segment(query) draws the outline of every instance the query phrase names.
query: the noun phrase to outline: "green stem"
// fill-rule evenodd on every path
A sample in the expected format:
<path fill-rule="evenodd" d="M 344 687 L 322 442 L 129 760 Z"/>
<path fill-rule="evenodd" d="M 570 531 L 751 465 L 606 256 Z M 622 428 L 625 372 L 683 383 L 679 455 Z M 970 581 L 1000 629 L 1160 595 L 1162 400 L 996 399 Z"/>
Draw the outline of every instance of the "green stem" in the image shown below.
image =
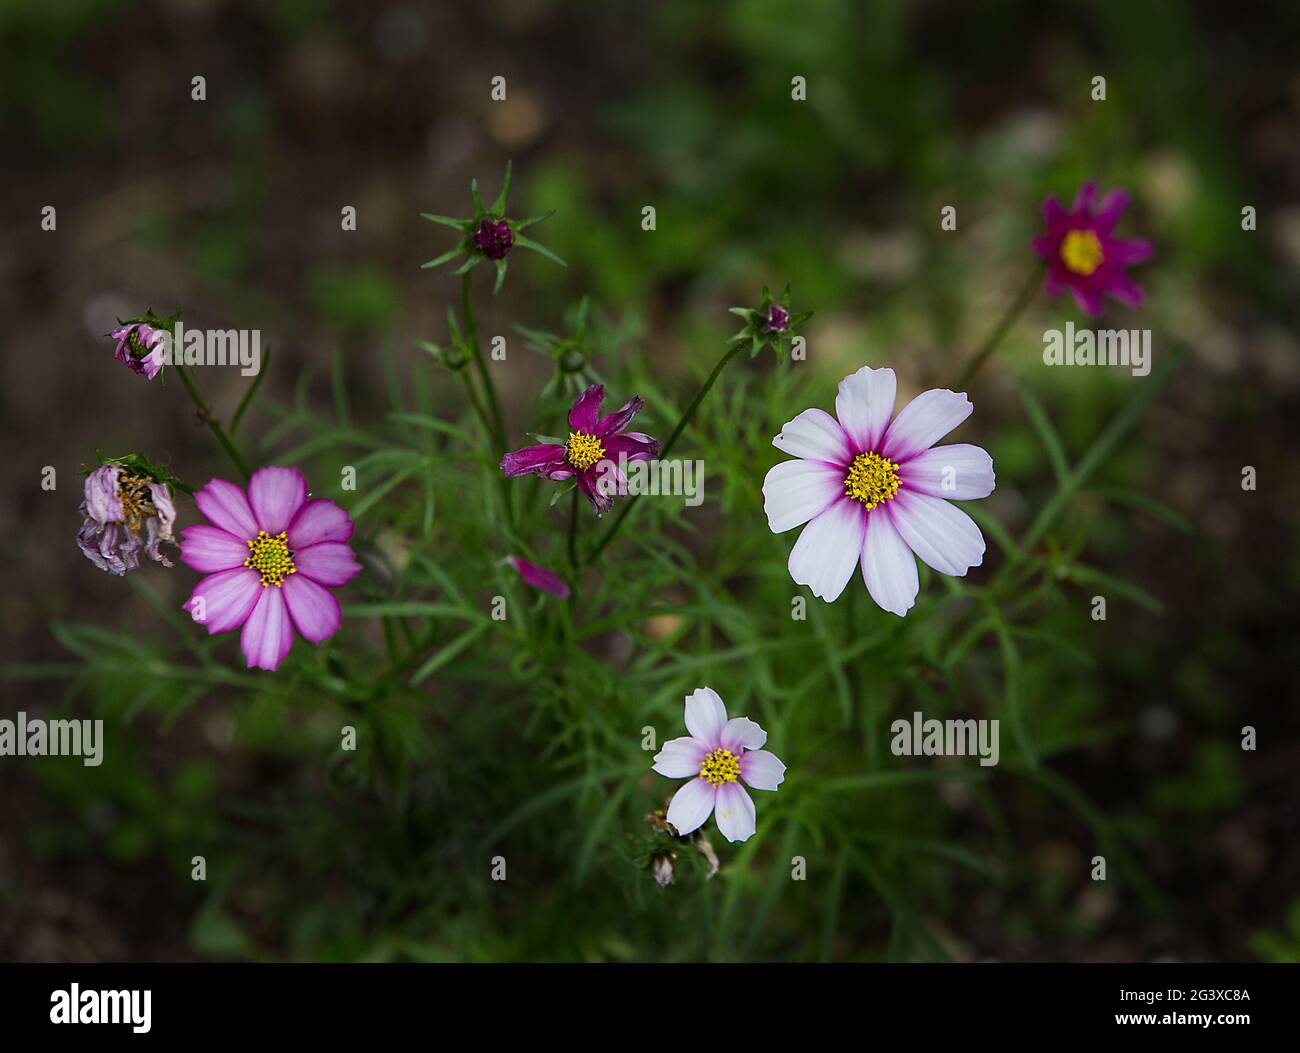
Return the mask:
<path fill-rule="evenodd" d="M 178 362 L 174 366 L 197 410 L 198 415 L 208 426 L 219 443 L 246 480 L 251 476 L 251 470 L 219 422 L 211 413 L 200 393 L 186 366 Z"/>
<path fill-rule="evenodd" d="M 471 285 L 471 274 L 467 271 L 462 277 L 462 313 L 464 317 L 467 337 L 482 384 L 493 422 L 493 434 L 500 454 L 504 454 L 506 437 L 502 414 L 493 382 L 487 368 L 479 345 L 476 323 L 473 312 L 470 293 Z"/>
<path fill-rule="evenodd" d="M 659 459 L 666 458 L 729 361 L 749 345 L 742 341 L 735 344 L 721 357 L 659 452 Z M 636 503 L 633 498 L 629 498 L 624 504 L 616 519 L 587 557 L 587 563 L 595 559 L 608 545 Z"/>
<path fill-rule="evenodd" d="M 1034 269 L 1029 274 L 1025 282 L 1008 308 L 983 344 L 969 362 L 956 381 L 955 390 L 963 390 L 996 349 L 1030 301 L 1037 290 L 1042 279 L 1041 271 Z"/>
<path fill-rule="evenodd" d="M 575 486 L 572 496 L 568 536 L 568 558 L 575 586 L 578 568 L 577 544 L 578 526 L 578 518 L 580 490 Z"/>

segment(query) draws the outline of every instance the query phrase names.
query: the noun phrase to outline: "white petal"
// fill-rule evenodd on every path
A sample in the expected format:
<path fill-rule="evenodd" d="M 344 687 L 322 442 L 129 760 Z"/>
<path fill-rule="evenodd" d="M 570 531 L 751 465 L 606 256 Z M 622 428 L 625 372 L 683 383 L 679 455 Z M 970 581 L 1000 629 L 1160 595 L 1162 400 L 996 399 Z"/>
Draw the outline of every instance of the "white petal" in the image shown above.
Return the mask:
<path fill-rule="evenodd" d="M 652 770 L 668 778 L 680 778 L 697 777 L 704 758 L 708 750 L 703 744 L 691 737 L 679 737 L 665 743 L 662 749 L 655 756 Z"/>
<path fill-rule="evenodd" d="M 720 785 L 716 794 L 716 819 L 719 830 L 729 842 L 744 842 L 756 831 L 756 816 L 753 801 L 737 781 Z"/>
<path fill-rule="evenodd" d="M 896 396 L 896 379 L 894 371 L 888 368 L 874 369 L 865 366 L 840 382 L 836 403 L 836 416 L 855 448 L 854 453 L 877 451 L 893 410 Z"/>
<path fill-rule="evenodd" d="M 696 778 L 684 783 L 671 800 L 667 814 L 667 821 L 675 827 L 679 835 L 684 836 L 699 828 L 707 820 L 715 805 L 715 788 L 704 779 Z"/>
<path fill-rule="evenodd" d="M 931 389 L 920 394 L 901 411 L 886 431 L 881 452 L 890 459 L 897 462 L 907 459 L 929 448 L 968 417 L 974 408 L 964 393 L 956 393 L 946 389 Z"/>
<path fill-rule="evenodd" d="M 691 735 L 708 749 L 714 749 L 718 744 L 722 729 L 727 720 L 726 709 L 721 699 L 713 689 L 704 686 L 685 698 L 685 724 Z"/>
<path fill-rule="evenodd" d="M 775 791 L 783 781 L 786 767 L 772 752 L 764 750 L 757 750 L 743 754 L 740 762 L 741 776 L 748 785 L 756 789 L 768 791 Z"/>
<path fill-rule="evenodd" d="M 889 503 L 893 522 L 902 538 L 923 561 L 939 572 L 954 576 L 964 576 L 968 570 L 982 562 L 985 545 L 980 529 L 967 514 L 947 501 L 920 494 L 902 492 Z"/>
<path fill-rule="evenodd" d="M 969 444 L 955 444 L 933 447 L 900 465 L 899 476 L 904 489 L 948 500 L 971 500 L 984 498 L 993 492 L 995 481 L 992 458 L 983 448 Z"/>
<path fill-rule="evenodd" d="M 780 533 L 803 524 L 823 511 L 844 492 L 845 471 L 842 467 L 819 461 L 797 459 L 777 464 L 768 472 L 763 484 L 764 506 L 771 531 Z"/>
<path fill-rule="evenodd" d="M 755 722 L 745 717 L 731 718 L 724 726 L 720 738 L 720 746 L 739 756 L 741 750 L 759 750 L 767 741 L 767 733 Z"/>
<path fill-rule="evenodd" d="M 782 431 L 773 440 L 773 445 L 784 452 L 802 458 L 845 465 L 851 460 L 853 455 L 849 448 L 847 437 L 837 421 L 823 410 L 813 408 L 804 411 L 783 426 Z"/>
<path fill-rule="evenodd" d="M 892 520 L 887 506 L 895 503 L 891 501 L 885 506 L 881 506 L 869 513 L 861 563 L 863 578 L 871 598 L 883 609 L 901 617 L 914 605 L 919 588 L 919 581 L 915 554 L 900 535 Z"/>
<path fill-rule="evenodd" d="M 860 559 L 865 531 L 865 509 L 857 501 L 842 499 L 815 518 L 805 527 L 790 554 L 788 565 L 792 578 L 798 584 L 807 585 L 815 595 L 829 602 L 838 598 L 851 576 Z"/>

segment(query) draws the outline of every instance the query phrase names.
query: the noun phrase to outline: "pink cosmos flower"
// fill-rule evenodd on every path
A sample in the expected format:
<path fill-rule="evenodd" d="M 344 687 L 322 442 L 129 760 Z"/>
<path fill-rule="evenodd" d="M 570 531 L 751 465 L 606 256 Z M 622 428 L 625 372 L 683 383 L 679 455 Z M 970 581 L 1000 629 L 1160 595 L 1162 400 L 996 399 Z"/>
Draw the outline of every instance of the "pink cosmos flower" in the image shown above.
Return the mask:
<path fill-rule="evenodd" d="M 992 458 L 983 448 L 967 444 L 933 446 L 974 410 L 965 394 L 933 388 L 918 395 L 890 422 L 897 390 L 894 370 L 864 367 L 839 383 L 835 418 L 820 409 L 807 409 L 785 425 L 772 444 L 799 459 L 776 464 L 764 479 L 765 512 L 775 534 L 808 523 L 791 551 L 788 565 L 793 580 L 828 602 L 838 598 L 859 563 L 868 592 L 881 608 L 903 617 L 914 604 L 919 586 L 914 554 L 938 572 L 959 577 L 982 562 L 986 543 L 972 518 L 948 501 L 987 498 L 995 486 Z"/>
<path fill-rule="evenodd" d="M 654 758 L 653 771 L 670 778 L 690 778 L 672 798 L 666 817 L 681 837 L 692 833 L 715 813 L 718 829 L 729 842 L 746 841 L 756 830 L 755 805 L 738 780 L 757 790 L 775 791 L 783 781 L 786 767 L 773 753 L 762 749 L 768 735 L 756 722 L 744 717 L 728 719 L 724 703 L 713 689 L 704 686 L 685 698 L 685 724 L 691 735 L 670 740 Z"/>
<path fill-rule="evenodd" d="M 115 359 L 152 381 L 164 365 L 164 331 L 142 322 L 122 326 L 105 335 L 117 341 Z"/>
<path fill-rule="evenodd" d="M 524 582 L 533 588 L 549 593 L 562 599 L 567 599 L 571 592 L 568 584 L 555 572 L 532 563 L 524 558 L 516 556 L 508 556 L 505 561 L 519 573 Z"/>
<path fill-rule="evenodd" d="M 578 487 L 600 516 L 613 506 L 612 494 L 625 492 L 627 481 L 620 468 L 620 463 L 653 459 L 659 452 L 659 442 L 647 434 L 623 431 L 644 406 L 644 401 L 637 396 L 614 412 L 601 417 L 599 413 L 604 396 L 602 384 L 589 386 L 572 406 L 568 418 L 570 433 L 566 444 L 544 443 L 528 446 L 506 454 L 499 465 L 507 478 L 529 473 L 541 475 L 553 481 L 564 481 L 576 478 Z"/>
<path fill-rule="evenodd" d="M 1067 212 L 1055 196 L 1048 196 L 1043 205 L 1046 233 L 1032 241 L 1033 249 L 1049 262 L 1044 287 L 1051 296 L 1069 288 L 1083 313 L 1093 316 L 1101 315 L 1103 294 L 1108 294 L 1131 307 L 1141 306 L 1144 291 L 1124 272 L 1127 266 L 1144 262 L 1153 256 L 1152 244 L 1145 240 L 1114 237 L 1112 231 L 1131 200 L 1124 190 L 1112 190 L 1093 211 L 1096 183 L 1089 181 L 1081 186 L 1071 209 Z"/>
<path fill-rule="evenodd" d="M 182 532 L 181 559 L 204 576 L 182 608 L 214 634 L 241 628 L 241 646 L 248 668 L 276 669 L 292 647 L 294 629 L 311 643 L 319 644 L 340 628 L 341 606 L 329 590 L 347 584 L 361 569 L 347 543 L 355 527 L 349 515 L 331 500 L 310 500 L 304 474 L 293 468 L 263 467 L 252 474 L 247 490 L 215 478 L 195 495 L 197 506 L 212 523 L 189 527 Z"/>

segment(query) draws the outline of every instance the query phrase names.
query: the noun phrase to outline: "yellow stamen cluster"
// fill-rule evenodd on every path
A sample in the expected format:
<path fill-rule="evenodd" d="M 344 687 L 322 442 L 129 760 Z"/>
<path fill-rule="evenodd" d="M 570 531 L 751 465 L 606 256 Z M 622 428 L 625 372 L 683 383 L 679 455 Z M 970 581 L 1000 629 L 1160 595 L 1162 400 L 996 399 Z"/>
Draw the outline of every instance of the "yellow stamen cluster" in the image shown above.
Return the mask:
<path fill-rule="evenodd" d="M 736 781 L 740 772 L 738 756 L 723 748 L 717 748 L 706 755 L 701 764 L 699 776 L 715 786 L 725 783 Z"/>
<path fill-rule="evenodd" d="M 601 461 L 605 456 L 603 444 L 596 436 L 581 432 L 571 432 L 566 447 L 566 456 L 569 463 L 579 470 L 583 470 Z"/>
<path fill-rule="evenodd" d="M 1092 230 L 1070 230 L 1061 243 L 1060 252 L 1061 260 L 1070 271 L 1085 277 L 1094 273 L 1102 264 L 1104 256 L 1100 240 Z"/>
<path fill-rule="evenodd" d="M 898 474 L 899 465 L 874 452 L 858 454 L 854 459 L 844 481 L 845 495 L 860 502 L 869 510 L 892 498 L 898 493 L 901 484 Z"/>
<path fill-rule="evenodd" d="M 119 474 L 118 496 L 123 512 L 123 518 L 128 530 L 132 536 L 137 536 L 146 521 L 157 514 L 149 488 L 150 479 L 124 470 Z"/>
<path fill-rule="evenodd" d="M 288 576 L 297 572 L 287 543 L 286 533 L 282 532 L 274 536 L 268 535 L 265 531 L 259 530 L 257 537 L 247 542 L 250 552 L 249 558 L 245 560 L 244 565 L 258 572 L 261 577 L 261 586 L 273 585 L 280 588 Z"/>

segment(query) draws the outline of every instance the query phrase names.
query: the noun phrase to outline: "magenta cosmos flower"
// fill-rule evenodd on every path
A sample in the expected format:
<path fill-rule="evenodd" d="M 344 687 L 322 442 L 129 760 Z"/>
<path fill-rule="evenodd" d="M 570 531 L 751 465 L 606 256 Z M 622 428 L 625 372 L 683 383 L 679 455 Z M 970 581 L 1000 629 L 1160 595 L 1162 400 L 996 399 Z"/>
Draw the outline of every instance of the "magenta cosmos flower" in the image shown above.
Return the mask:
<path fill-rule="evenodd" d="M 1083 313 L 1093 316 L 1102 314 L 1102 296 L 1107 294 L 1132 307 L 1141 306 L 1144 291 L 1126 274 L 1125 267 L 1151 259 L 1152 245 L 1144 239 L 1115 238 L 1112 231 L 1131 200 L 1124 190 L 1112 190 L 1093 211 L 1096 184 L 1090 181 L 1082 185 L 1070 210 L 1066 211 L 1055 196 L 1048 196 L 1043 205 L 1046 233 L 1032 241 L 1033 249 L 1049 262 L 1044 287 L 1051 296 L 1069 288 Z"/>
<path fill-rule="evenodd" d="M 341 606 L 329 590 L 343 586 L 362 570 L 347 543 L 355 528 L 349 515 L 331 500 L 309 500 L 305 477 L 297 469 L 265 466 L 252 474 L 247 492 L 228 481 L 213 478 L 195 497 L 199 509 L 212 523 L 190 527 L 182 531 L 181 559 L 204 575 L 183 607 L 212 634 L 241 629 L 241 646 L 248 667 L 275 670 L 292 647 L 294 629 L 311 643 L 319 644 L 340 628 Z"/>
<path fill-rule="evenodd" d="M 163 330 L 141 322 L 122 326 L 105 335 L 117 341 L 115 359 L 152 381 L 164 365 L 165 347 Z"/>
<path fill-rule="evenodd" d="M 995 484 L 992 459 L 983 448 L 967 444 L 933 446 L 974 410 L 965 394 L 933 388 L 918 395 L 890 423 L 897 391 L 894 371 L 864 367 L 839 383 L 835 418 L 820 409 L 807 409 L 785 425 L 772 444 L 799 459 L 776 464 L 764 479 L 765 509 L 772 532 L 780 533 L 808 523 L 791 551 L 788 565 L 793 580 L 828 602 L 838 598 L 859 563 L 869 593 L 880 607 L 902 617 L 913 606 L 919 586 L 914 554 L 938 572 L 959 577 L 982 562 L 986 543 L 972 518 L 948 501 L 987 498 Z"/>
<path fill-rule="evenodd" d="M 715 814 L 718 829 L 729 842 L 746 841 L 756 830 L 755 806 L 739 780 L 758 790 L 775 791 L 783 781 L 786 767 L 773 753 L 762 749 L 768 735 L 757 723 L 745 717 L 728 718 L 724 703 L 713 689 L 704 686 L 685 698 L 685 724 L 691 735 L 670 740 L 654 758 L 653 770 L 669 778 L 690 778 L 673 796 L 666 817 L 681 837 L 690 834 Z"/>
<path fill-rule="evenodd" d="M 499 465 L 507 477 L 531 473 L 559 482 L 574 479 L 599 516 L 613 506 L 612 494 L 625 492 L 627 481 L 621 466 L 634 461 L 653 459 L 658 453 L 660 443 L 649 435 L 623 430 L 644 407 L 642 398 L 634 397 L 615 412 L 600 417 L 600 407 L 604 396 L 603 385 L 589 386 L 574 403 L 568 416 L 570 434 L 565 444 L 545 443 L 528 446 L 506 454 Z"/>

